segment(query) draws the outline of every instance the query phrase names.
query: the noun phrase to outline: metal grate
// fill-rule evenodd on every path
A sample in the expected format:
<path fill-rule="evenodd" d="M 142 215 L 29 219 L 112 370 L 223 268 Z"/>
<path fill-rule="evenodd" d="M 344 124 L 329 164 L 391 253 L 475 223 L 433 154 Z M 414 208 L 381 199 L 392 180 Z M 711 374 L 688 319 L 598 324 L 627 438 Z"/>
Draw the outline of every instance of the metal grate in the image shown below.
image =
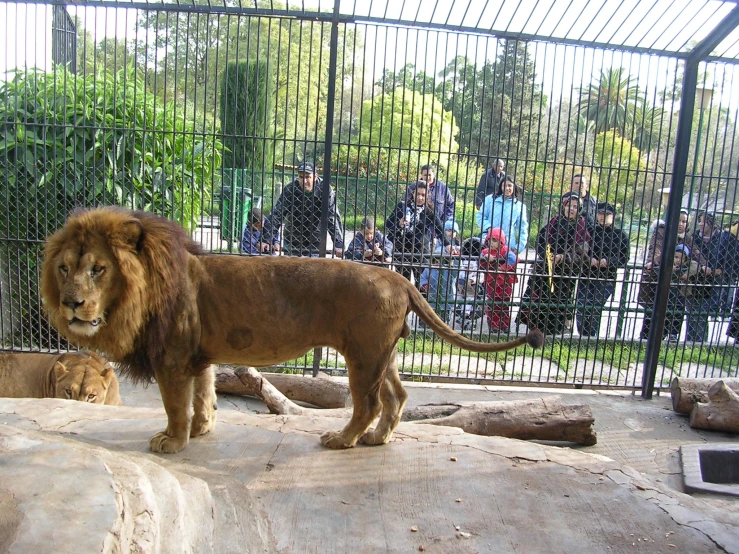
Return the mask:
<path fill-rule="evenodd" d="M 56 350 L 69 348 L 44 321 L 38 296 L 38 256 L 44 240 L 77 207 L 117 204 L 153 211 L 181 221 L 207 250 L 226 253 L 350 256 L 399 271 L 423 289 L 432 307 L 455 329 L 481 341 L 503 340 L 536 325 L 550 332 L 543 354 L 526 350 L 491 356 L 470 355 L 443 343 L 411 316 L 413 336 L 401 342 L 401 371 L 406 378 L 637 389 L 647 396 L 668 385 L 673 375 L 735 376 L 739 351 L 731 334 L 739 335 L 739 248 L 736 237 L 739 154 L 739 104 L 736 95 L 739 8 L 735 2 L 708 0 L 476 2 L 466 0 L 338 2 L 124 2 L 83 0 L 72 5 L 13 2 L 2 5 L 5 53 L 0 56 L 0 182 L 4 216 L 0 223 L 1 327 L 5 349 Z M 691 253 L 695 271 L 683 282 L 671 256 L 655 259 L 654 250 L 674 253 L 681 208 L 687 210 L 687 236 L 702 232 L 701 213 L 715 217 L 714 237 Z M 577 174 L 588 179 L 590 198 L 584 203 L 587 232 L 556 218 Z M 615 224 L 629 239 L 623 260 L 607 248 L 613 234 L 598 226 L 593 198 L 615 207 Z M 324 349 L 285 364 L 285 369 L 344 371 L 341 355 Z M 481 258 L 489 219 L 504 228 L 517 256 L 492 255 Z M 493 170 L 499 159 L 518 188 L 517 218 L 508 224 L 506 197 L 487 196 L 506 180 Z M 421 178 L 434 205 L 419 211 L 414 204 Z M 444 240 L 446 224 L 459 230 L 450 256 Z M 250 230 L 257 208 L 266 219 L 260 238 Z M 591 267 L 594 251 L 607 258 L 615 271 Z M 723 269 L 723 276 L 707 278 L 703 266 Z M 378 233 L 364 242 L 368 217 Z M 313 192 L 305 194 L 306 173 Z"/>

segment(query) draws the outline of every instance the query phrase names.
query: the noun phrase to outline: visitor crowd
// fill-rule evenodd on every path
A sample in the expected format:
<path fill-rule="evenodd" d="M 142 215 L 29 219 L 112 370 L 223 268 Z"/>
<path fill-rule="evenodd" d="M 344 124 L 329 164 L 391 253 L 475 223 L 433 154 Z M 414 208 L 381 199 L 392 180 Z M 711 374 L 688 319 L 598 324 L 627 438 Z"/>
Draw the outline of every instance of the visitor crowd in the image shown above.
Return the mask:
<path fill-rule="evenodd" d="M 460 243 L 459 228 L 454 220 L 455 200 L 446 184 L 437 178 L 434 165 L 421 166 L 418 180 L 410 185 L 385 220 L 385 234 L 377 229 L 373 217 L 364 217 L 359 230 L 344 251 L 344 229 L 333 189 L 328 190 L 327 230 L 333 241 L 335 257 L 394 266 L 420 289 L 443 318 L 451 312 L 462 318 L 485 314 L 490 330 L 506 331 L 510 329 L 513 288 L 518 279 L 517 264 L 529 241 L 529 222 L 522 189 L 505 170 L 505 162 L 499 159 L 481 178 L 475 194 L 476 220 L 481 233 Z M 581 336 L 598 337 L 603 310 L 616 289 L 618 270 L 626 267 L 630 254 L 629 236 L 615 225 L 616 207 L 591 195 L 587 176 L 578 173 L 571 178 L 570 190 L 561 197 L 554 216 L 540 229 L 535 241 L 536 257 L 516 322 L 552 335 L 570 330 L 575 320 Z M 733 299 L 739 275 L 739 223 L 725 230 L 713 214 L 701 211 L 692 234 L 687 210 L 680 214 L 675 250 L 669 253 L 662 252 L 668 230 L 662 220 L 653 223 L 644 264 L 639 280 L 638 302 L 645 312 L 640 337 L 645 340 L 649 333 L 660 265 L 667 255 L 672 257 L 673 269 L 669 288 L 663 338 L 678 341 L 685 318 L 687 322 L 686 335 L 688 341 L 707 342 L 709 316 L 732 316 L 728 335 L 739 341 L 739 290 Z M 241 252 L 251 254 L 284 251 L 287 255 L 317 256 L 321 245 L 321 210 L 324 185 L 311 162 L 299 165 L 297 179 L 285 187 L 268 216 L 253 208 L 242 235 Z M 431 253 L 454 260 L 446 265 L 428 262 Z"/>

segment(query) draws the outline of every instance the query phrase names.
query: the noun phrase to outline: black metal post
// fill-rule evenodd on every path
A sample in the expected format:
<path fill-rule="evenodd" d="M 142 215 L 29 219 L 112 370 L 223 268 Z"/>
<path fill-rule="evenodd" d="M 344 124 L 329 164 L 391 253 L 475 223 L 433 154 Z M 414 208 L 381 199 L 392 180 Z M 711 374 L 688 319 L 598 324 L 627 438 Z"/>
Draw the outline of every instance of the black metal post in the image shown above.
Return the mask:
<path fill-rule="evenodd" d="M 328 217 L 332 173 L 331 169 L 332 159 L 334 111 L 336 92 L 337 59 L 338 41 L 340 0 L 334 0 L 334 7 L 331 28 L 328 85 L 327 97 L 326 128 L 324 147 L 322 200 L 321 209 L 320 230 L 321 242 L 319 256 L 325 257 L 327 245 Z M 317 347 L 314 351 L 313 370 L 313 376 L 317 377 L 322 357 L 322 349 Z"/>
<path fill-rule="evenodd" d="M 665 321 L 669 289 L 673 266 L 673 252 L 676 245 L 680 211 L 689 154 L 697 84 L 698 65 L 739 23 L 739 5 L 733 9 L 703 41 L 693 49 L 685 62 L 685 67 L 672 178 L 666 214 L 665 235 L 658 277 L 657 291 L 652 312 L 642 380 L 642 398 L 651 399 L 653 395 L 657 366 Z"/>

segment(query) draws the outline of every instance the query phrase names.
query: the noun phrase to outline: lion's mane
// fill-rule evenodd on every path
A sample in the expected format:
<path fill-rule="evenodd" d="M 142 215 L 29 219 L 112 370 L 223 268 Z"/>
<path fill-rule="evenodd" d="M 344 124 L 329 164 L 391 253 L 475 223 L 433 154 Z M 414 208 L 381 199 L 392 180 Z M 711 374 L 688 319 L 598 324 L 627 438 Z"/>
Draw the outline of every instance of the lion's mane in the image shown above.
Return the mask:
<path fill-rule="evenodd" d="M 107 207 L 102 209 L 76 212 L 72 214 L 63 228 L 50 237 L 45 248 L 41 279 L 41 290 L 49 316 L 54 326 L 70 339 L 82 346 L 102 351 L 110 358 L 120 363 L 120 371 L 136 381 L 152 381 L 155 367 L 161 366 L 166 349 L 166 339 L 178 313 L 187 276 L 188 253 L 199 255 L 201 250 L 178 224 L 146 212 Z M 59 314 L 60 290 L 55 274 L 59 256 L 72 246 L 81 252 L 94 243 L 93 238 L 102 238 L 113 256 L 117 265 L 120 290 L 116 302 L 107 309 L 104 327 L 92 337 L 69 335 L 68 322 Z"/>

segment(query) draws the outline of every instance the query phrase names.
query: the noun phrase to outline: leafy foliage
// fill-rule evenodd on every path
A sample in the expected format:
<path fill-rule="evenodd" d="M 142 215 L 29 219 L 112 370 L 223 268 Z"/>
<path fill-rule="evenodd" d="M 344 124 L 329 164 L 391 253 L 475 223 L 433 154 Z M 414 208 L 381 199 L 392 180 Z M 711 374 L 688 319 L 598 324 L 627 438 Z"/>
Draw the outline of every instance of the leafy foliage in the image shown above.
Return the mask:
<path fill-rule="evenodd" d="M 130 69 L 122 70 L 116 75 L 101 73 L 90 79 L 74 75 L 60 67 L 49 73 L 33 70 L 16 73 L 13 79 L 0 85 L 0 120 L 2 127 L 0 146 L 0 191 L 5 199 L 18 207 L 9 226 L 10 236 L 23 239 L 40 240 L 59 226 L 74 207 L 115 204 L 153 211 L 178 220 L 191 229 L 197 224 L 203 202 L 210 195 L 214 170 L 220 163 L 221 143 L 217 140 L 194 133 L 193 123 L 185 120 L 173 103 L 166 104 L 147 91 L 144 82 Z"/>
<path fill-rule="evenodd" d="M 638 170 L 643 169 L 639 150 L 627 139 L 623 137 L 615 129 L 596 134 L 595 145 L 595 163 L 599 170 L 600 175 L 599 184 L 595 193 L 599 200 L 620 204 L 630 202 L 633 198 L 639 175 Z"/>

